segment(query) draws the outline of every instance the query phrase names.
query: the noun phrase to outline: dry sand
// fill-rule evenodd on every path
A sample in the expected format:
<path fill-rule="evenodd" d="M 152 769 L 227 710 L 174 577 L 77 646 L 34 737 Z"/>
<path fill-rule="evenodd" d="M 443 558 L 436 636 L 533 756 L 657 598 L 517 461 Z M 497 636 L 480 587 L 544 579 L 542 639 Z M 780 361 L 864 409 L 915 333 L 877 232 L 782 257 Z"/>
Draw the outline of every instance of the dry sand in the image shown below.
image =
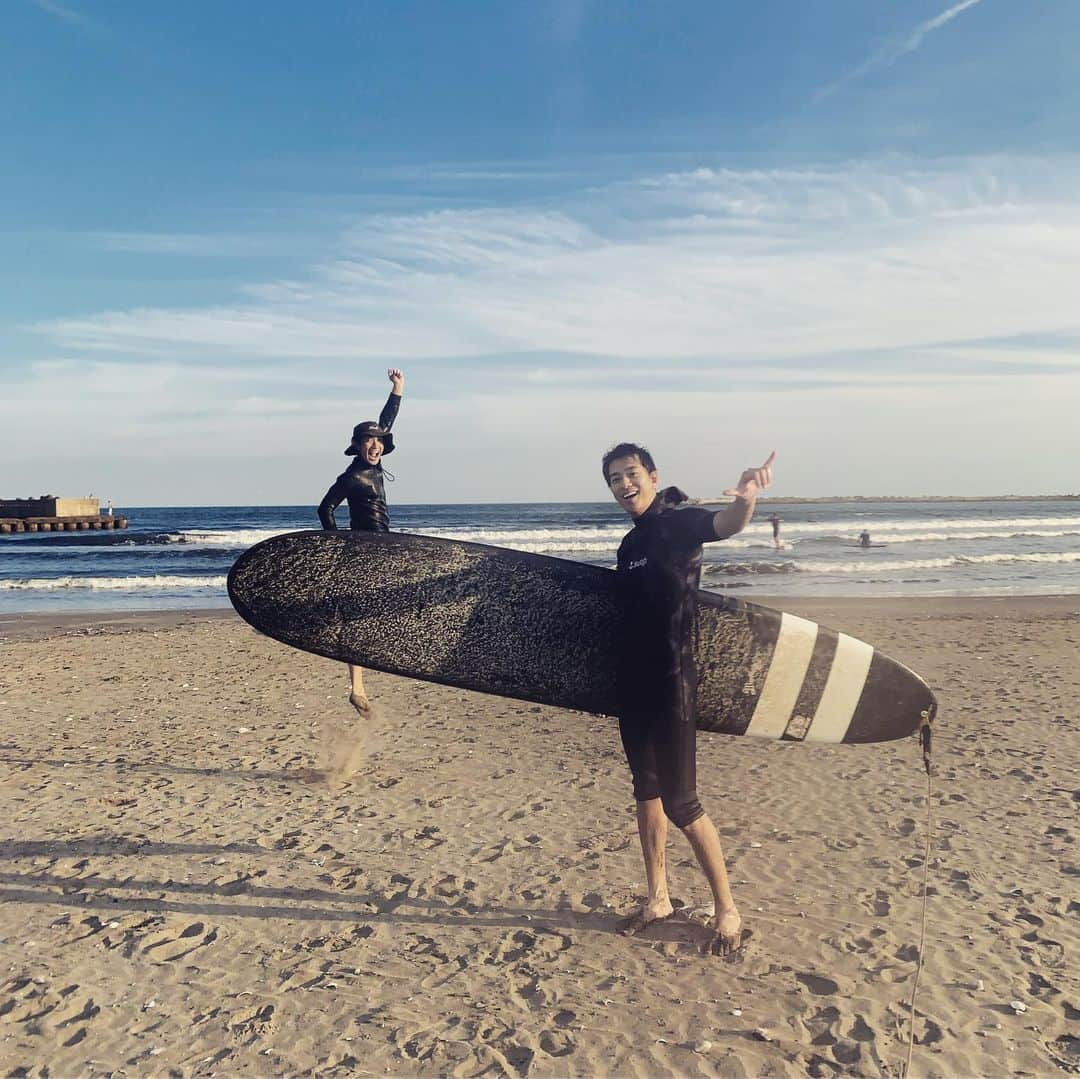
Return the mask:
<path fill-rule="evenodd" d="M 723 834 L 738 902 L 755 935 L 743 964 L 731 967 L 702 956 L 708 891 L 681 836 L 673 832 L 668 855 L 673 893 L 687 903 L 680 916 L 630 940 L 613 927 L 644 891 L 628 778 L 612 721 L 378 675 L 368 677 L 382 719 L 352 780 L 329 784 L 317 774 L 355 729 L 344 667 L 281 647 L 222 614 L 10 619 L 0 623 L 0 852 L 0 1071 L 4 1076 L 123 1075 L 899 1075 L 907 1051 L 907 1006 L 918 955 L 927 784 L 914 741 L 871 747 L 811 747 L 702 736 L 699 792 Z M 1080 738 L 1076 738 L 1080 597 L 1034 600 L 788 602 L 784 605 L 874 642 L 923 673 L 939 692 L 928 932 L 916 1017 L 912 1075 L 1046 1075 L 1077 1071 L 1080 982 L 1076 965 Z"/>

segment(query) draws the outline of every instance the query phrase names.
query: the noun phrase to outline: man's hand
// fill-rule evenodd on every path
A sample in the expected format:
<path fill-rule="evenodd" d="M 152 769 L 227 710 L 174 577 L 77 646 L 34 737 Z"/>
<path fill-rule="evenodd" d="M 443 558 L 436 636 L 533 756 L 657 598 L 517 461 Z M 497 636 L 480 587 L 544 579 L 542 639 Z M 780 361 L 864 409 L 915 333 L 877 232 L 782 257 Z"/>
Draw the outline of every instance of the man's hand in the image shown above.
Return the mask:
<path fill-rule="evenodd" d="M 773 450 L 761 467 L 744 470 L 735 487 L 724 490 L 723 494 L 749 501 L 755 500 L 759 493 L 769 487 L 772 481 L 772 465 L 776 454 Z"/>
<path fill-rule="evenodd" d="M 403 372 L 399 369 L 392 368 L 388 370 L 388 377 L 392 383 L 393 387 L 392 393 L 400 396 L 403 394 L 404 378 Z"/>

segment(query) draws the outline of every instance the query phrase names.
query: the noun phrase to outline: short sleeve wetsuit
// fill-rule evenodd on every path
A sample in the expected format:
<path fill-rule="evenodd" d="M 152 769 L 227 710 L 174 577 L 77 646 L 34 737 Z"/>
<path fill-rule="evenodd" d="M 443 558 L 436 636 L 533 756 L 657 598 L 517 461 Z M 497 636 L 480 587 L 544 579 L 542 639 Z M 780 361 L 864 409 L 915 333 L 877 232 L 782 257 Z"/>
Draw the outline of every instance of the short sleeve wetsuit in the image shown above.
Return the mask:
<path fill-rule="evenodd" d="M 346 499 L 349 505 L 351 530 L 372 531 L 389 531 L 390 519 L 385 495 L 382 464 L 371 466 L 358 455 L 328 490 L 318 508 L 318 516 L 324 529 L 337 530 L 335 510 Z M 401 399 L 399 395 L 391 393 L 379 417 L 379 428 L 389 431 L 397 415 Z"/>
<path fill-rule="evenodd" d="M 661 798 L 666 815 L 681 829 L 705 814 L 696 794 L 696 729 L 695 714 L 697 675 L 694 658 L 694 633 L 703 543 L 716 539 L 713 512 L 699 507 L 675 508 L 686 497 L 675 488 L 662 490 L 624 538 L 618 551 L 618 589 L 621 612 L 617 670 L 620 734 L 633 779 L 634 797 L 638 802 Z"/>

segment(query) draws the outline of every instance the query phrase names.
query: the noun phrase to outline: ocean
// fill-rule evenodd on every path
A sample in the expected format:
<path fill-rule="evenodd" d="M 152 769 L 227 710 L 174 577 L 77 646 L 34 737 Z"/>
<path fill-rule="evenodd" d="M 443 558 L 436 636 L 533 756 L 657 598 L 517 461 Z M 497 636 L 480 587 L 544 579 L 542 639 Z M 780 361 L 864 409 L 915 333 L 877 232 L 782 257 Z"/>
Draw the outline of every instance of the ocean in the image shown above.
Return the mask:
<path fill-rule="evenodd" d="M 701 587 L 748 598 L 798 596 L 1030 595 L 1080 593 L 1080 501 L 842 501 L 762 504 L 753 523 L 738 537 L 706 546 Z M 224 582 L 230 565 L 245 548 L 273 534 L 318 526 L 312 506 L 269 507 L 118 507 L 115 512 L 130 520 L 126 531 L 0 535 L 0 612 L 63 612 L 215 607 L 228 605 Z M 391 506 L 394 530 L 498 545 L 611 567 L 629 521 L 614 503 L 566 503 Z M 774 549 L 768 515 L 780 514 L 782 549 Z M 864 530 L 878 546 L 863 549 L 856 545 Z"/>

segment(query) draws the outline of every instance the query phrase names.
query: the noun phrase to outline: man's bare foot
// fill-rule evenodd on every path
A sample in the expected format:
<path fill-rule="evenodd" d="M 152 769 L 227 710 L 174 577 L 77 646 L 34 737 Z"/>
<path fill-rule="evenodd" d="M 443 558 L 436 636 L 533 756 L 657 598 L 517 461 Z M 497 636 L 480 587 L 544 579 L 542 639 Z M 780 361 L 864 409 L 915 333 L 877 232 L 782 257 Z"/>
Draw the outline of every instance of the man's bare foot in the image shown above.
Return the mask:
<path fill-rule="evenodd" d="M 736 908 L 717 914 L 714 920 L 715 935 L 707 948 L 711 954 L 718 957 L 725 962 L 737 962 L 741 960 L 746 941 L 751 937 L 750 931 L 742 928 L 741 916 Z"/>
<path fill-rule="evenodd" d="M 661 921 L 671 916 L 675 911 L 669 899 L 654 903 L 647 903 L 636 911 L 620 920 L 616 925 L 616 931 L 623 935 L 634 936 L 641 932 L 654 922 Z"/>
<path fill-rule="evenodd" d="M 350 705 L 364 718 L 369 718 L 371 711 L 371 703 L 365 694 L 361 693 L 350 693 L 349 700 Z"/>

